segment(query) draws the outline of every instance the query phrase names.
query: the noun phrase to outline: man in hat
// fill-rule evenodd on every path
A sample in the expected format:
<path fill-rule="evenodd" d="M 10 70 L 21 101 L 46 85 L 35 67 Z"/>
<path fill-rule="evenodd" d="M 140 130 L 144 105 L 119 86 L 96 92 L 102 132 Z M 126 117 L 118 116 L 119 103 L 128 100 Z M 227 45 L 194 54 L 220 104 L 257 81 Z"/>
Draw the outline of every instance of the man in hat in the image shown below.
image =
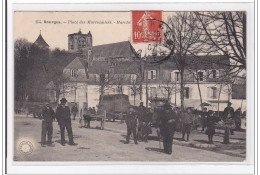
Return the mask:
<path fill-rule="evenodd" d="M 233 104 L 230 102 L 228 102 L 227 106 L 224 110 L 223 115 L 223 121 L 225 121 L 231 119 L 233 120 L 234 118 L 234 108 L 230 106 Z M 232 136 L 234 133 L 233 129 L 231 127 L 230 132 Z"/>
<path fill-rule="evenodd" d="M 125 144 L 127 144 L 129 143 L 130 136 L 132 132 L 133 134 L 135 144 L 138 144 L 137 139 L 136 131 L 137 123 L 137 115 L 134 111 L 134 109 L 131 105 L 129 108 L 129 112 L 126 116 L 127 133 L 126 140 Z"/>
<path fill-rule="evenodd" d="M 61 139 L 61 143 L 64 147 L 65 145 L 65 127 L 68 133 L 69 141 L 69 145 L 77 145 L 73 140 L 73 136 L 71 124 L 71 120 L 70 116 L 71 116 L 69 107 L 65 105 L 67 101 L 66 98 L 63 98 L 60 100 L 61 104 L 57 107 L 56 114 L 56 118 L 60 127 Z"/>
<path fill-rule="evenodd" d="M 193 118 L 194 120 L 194 115 L 192 113 L 192 108 L 188 107 L 186 110 L 186 111 L 183 112 L 182 117 L 182 139 L 184 142 L 185 138 L 185 134 L 187 134 L 187 140 L 185 141 L 189 141 L 189 136 L 192 128 Z"/>
<path fill-rule="evenodd" d="M 41 146 L 44 147 L 46 146 L 46 135 L 48 135 L 47 147 L 48 146 L 52 146 L 53 127 L 53 121 L 55 118 L 55 114 L 52 108 L 51 108 L 49 103 L 47 102 L 43 108 L 42 111 L 42 125 L 41 142 Z"/>
<path fill-rule="evenodd" d="M 163 143 L 164 151 L 166 154 L 171 154 L 172 152 L 172 148 L 173 138 L 175 127 L 175 121 L 177 117 L 175 112 L 172 109 L 171 105 L 167 102 L 162 106 L 162 110 L 163 108 L 160 118 L 159 126 L 160 130 L 160 133 L 163 139 Z"/>
<path fill-rule="evenodd" d="M 224 110 L 223 115 L 223 120 L 227 119 L 228 118 L 233 118 L 234 114 L 234 108 L 230 106 L 233 104 L 230 102 L 228 102 L 227 106 Z"/>
<path fill-rule="evenodd" d="M 138 122 L 139 120 L 138 125 L 138 127 L 137 136 L 140 141 L 142 138 L 142 129 L 144 125 L 144 124 L 146 121 L 146 109 L 143 105 L 143 102 L 140 102 L 140 104 L 138 108 Z"/>

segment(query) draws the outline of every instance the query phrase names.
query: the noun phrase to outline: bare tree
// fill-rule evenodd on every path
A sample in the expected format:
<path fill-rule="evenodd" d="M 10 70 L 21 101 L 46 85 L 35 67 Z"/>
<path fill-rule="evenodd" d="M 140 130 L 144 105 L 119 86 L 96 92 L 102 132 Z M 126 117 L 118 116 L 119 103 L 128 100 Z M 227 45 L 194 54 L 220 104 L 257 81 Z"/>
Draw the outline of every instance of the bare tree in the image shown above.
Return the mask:
<path fill-rule="evenodd" d="M 211 52 L 222 55 L 225 55 L 227 59 L 231 59 L 231 65 L 234 71 L 240 71 L 246 69 L 246 13 L 241 11 L 237 11 L 235 12 L 195 12 L 198 20 L 203 28 L 202 33 L 206 36 L 205 45 L 206 52 Z M 223 64 L 222 62 L 218 64 Z"/>
<path fill-rule="evenodd" d="M 130 77 L 130 85 L 128 86 L 131 92 L 129 93 L 133 94 L 134 98 L 134 105 L 136 105 L 136 96 L 139 94 L 141 94 L 142 88 L 141 84 L 142 80 L 141 79 L 141 75 L 139 74 L 133 74 L 137 77 Z"/>
<path fill-rule="evenodd" d="M 173 56 L 173 60 L 175 63 L 180 73 L 180 91 L 181 109 L 183 112 L 184 108 L 184 73 L 187 65 L 186 63 L 187 55 L 191 54 L 194 55 L 200 53 L 202 46 L 201 42 L 202 38 L 199 21 L 198 21 L 194 12 L 177 12 L 177 13 L 173 15 L 168 17 L 168 19 L 167 23 L 171 29 L 167 31 L 168 35 L 170 33 L 172 40 L 170 43 L 174 43 L 175 47 L 173 48 L 174 50 L 175 55 Z"/>
<path fill-rule="evenodd" d="M 160 83 L 159 88 L 160 88 L 162 92 L 166 97 L 169 102 L 171 101 L 171 96 L 172 98 L 173 93 L 175 93 L 175 97 L 178 92 L 179 94 L 180 89 L 177 88 L 177 84 L 176 81 L 166 80 L 161 80 Z"/>
<path fill-rule="evenodd" d="M 108 65 L 103 61 L 96 61 L 96 65 L 91 67 L 95 68 L 95 73 L 96 71 L 95 77 L 96 75 L 95 80 L 99 87 L 99 91 L 100 95 L 99 103 L 102 103 L 105 92 L 109 90 L 110 89 L 114 79 L 114 72 L 111 70 L 110 70 Z"/>

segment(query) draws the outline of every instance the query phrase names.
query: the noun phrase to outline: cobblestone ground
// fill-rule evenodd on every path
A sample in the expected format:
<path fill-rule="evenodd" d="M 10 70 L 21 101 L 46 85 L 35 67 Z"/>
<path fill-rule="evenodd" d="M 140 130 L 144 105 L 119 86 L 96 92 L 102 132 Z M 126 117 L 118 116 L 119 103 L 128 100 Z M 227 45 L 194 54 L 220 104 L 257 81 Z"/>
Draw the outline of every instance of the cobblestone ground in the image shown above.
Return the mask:
<path fill-rule="evenodd" d="M 125 123 L 115 122 L 106 122 L 105 130 L 99 130 L 99 122 L 91 122 L 91 129 L 79 128 L 78 120 L 72 122 L 74 141 L 79 144 L 76 146 L 62 146 L 60 143 L 60 134 L 57 122 L 53 122 L 54 129 L 54 133 L 53 137 L 54 147 L 40 147 L 41 125 L 41 120 L 23 116 L 15 116 L 14 122 L 14 135 L 15 139 L 14 156 L 14 161 L 161 161 L 184 162 L 218 162 L 222 161 L 229 162 L 237 162 L 245 160 L 245 133 L 239 132 L 235 132 L 235 135 L 231 136 L 231 144 L 227 145 L 222 144 L 223 136 L 222 130 L 217 130 L 217 133 L 214 139 L 215 141 L 214 145 L 210 145 L 206 143 L 207 139 L 206 135 L 200 131 L 193 131 L 191 135 L 190 142 L 186 142 L 180 141 L 181 136 L 180 133 L 176 133 L 174 137 L 173 151 L 172 155 L 167 155 L 162 152 L 162 142 L 160 145 L 155 136 L 155 130 L 149 138 L 148 143 L 140 142 L 137 146 L 131 140 L 130 144 L 124 144 L 126 132 L 126 127 Z M 33 149 L 29 155 L 21 152 L 19 146 L 22 141 L 29 141 L 32 143 Z"/>

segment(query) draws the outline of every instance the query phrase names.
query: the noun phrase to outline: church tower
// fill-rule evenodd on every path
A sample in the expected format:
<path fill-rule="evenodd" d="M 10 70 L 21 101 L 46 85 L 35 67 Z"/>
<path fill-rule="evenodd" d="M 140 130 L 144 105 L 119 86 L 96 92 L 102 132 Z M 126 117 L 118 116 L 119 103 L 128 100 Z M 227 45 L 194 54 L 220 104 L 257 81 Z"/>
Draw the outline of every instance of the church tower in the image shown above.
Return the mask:
<path fill-rule="evenodd" d="M 83 34 L 80 29 L 78 32 L 78 33 L 69 34 L 68 37 L 68 51 L 74 53 L 87 53 L 91 52 L 92 48 L 92 35 L 90 31 L 89 30 L 88 34 Z"/>

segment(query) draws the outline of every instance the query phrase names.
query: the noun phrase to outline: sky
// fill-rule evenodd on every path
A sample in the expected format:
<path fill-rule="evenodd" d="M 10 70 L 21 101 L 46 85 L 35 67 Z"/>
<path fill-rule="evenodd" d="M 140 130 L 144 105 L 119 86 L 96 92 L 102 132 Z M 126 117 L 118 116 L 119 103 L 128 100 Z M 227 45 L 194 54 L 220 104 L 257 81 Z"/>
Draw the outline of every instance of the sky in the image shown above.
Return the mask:
<path fill-rule="evenodd" d="M 14 15 L 14 40 L 21 38 L 24 38 L 33 43 L 36 40 L 40 33 L 49 45 L 51 49 L 58 48 L 68 50 L 68 34 L 77 33 L 80 29 L 82 33 L 87 34 L 90 30 L 92 35 L 93 41 L 93 46 L 112 43 L 124 41 L 131 41 L 132 31 L 132 15 L 131 11 L 127 12 L 42 12 L 16 11 Z M 142 51 L 141 55 L 143 56 L 148 52 L 148 44 L 137 44 L 131 43 L 137 52 L 140 48 Z M 107 24 L 100 24 L 100 22 L 104 22 Z M 163 18 L 166 13 L 163 13 Z"/>
<path fill-rule="evenodd" d="M 81 29 L 82 33 L 87 33 L 91 31 L 93 39 L 93 46 L 98 45 L 111 43 L 130 40 L 131 34 L 131 12 L 15 12 L 14 19 L 14 39 L 24 38 L 33 43 L 37 38 L 41 31 L 42 36 L 49 45 L 52 50 L 56 47 L 67 50 L 68 48 L 68 44 L 67 35 L 73 33 L 77 33 Z M 52 22 L 53 21 L 58 21 L 62 24 L 44 23 L 44 21 Z M 106 22 L 109 24 L 101 24 L 87 23 L 90 22 Z M 117 24 L 117 21 L 125 22 L 123 23 Z M 84 20 L 85 24 L 81 24 Z M 36 23 L 40 21 L 43 23 Z"/>

